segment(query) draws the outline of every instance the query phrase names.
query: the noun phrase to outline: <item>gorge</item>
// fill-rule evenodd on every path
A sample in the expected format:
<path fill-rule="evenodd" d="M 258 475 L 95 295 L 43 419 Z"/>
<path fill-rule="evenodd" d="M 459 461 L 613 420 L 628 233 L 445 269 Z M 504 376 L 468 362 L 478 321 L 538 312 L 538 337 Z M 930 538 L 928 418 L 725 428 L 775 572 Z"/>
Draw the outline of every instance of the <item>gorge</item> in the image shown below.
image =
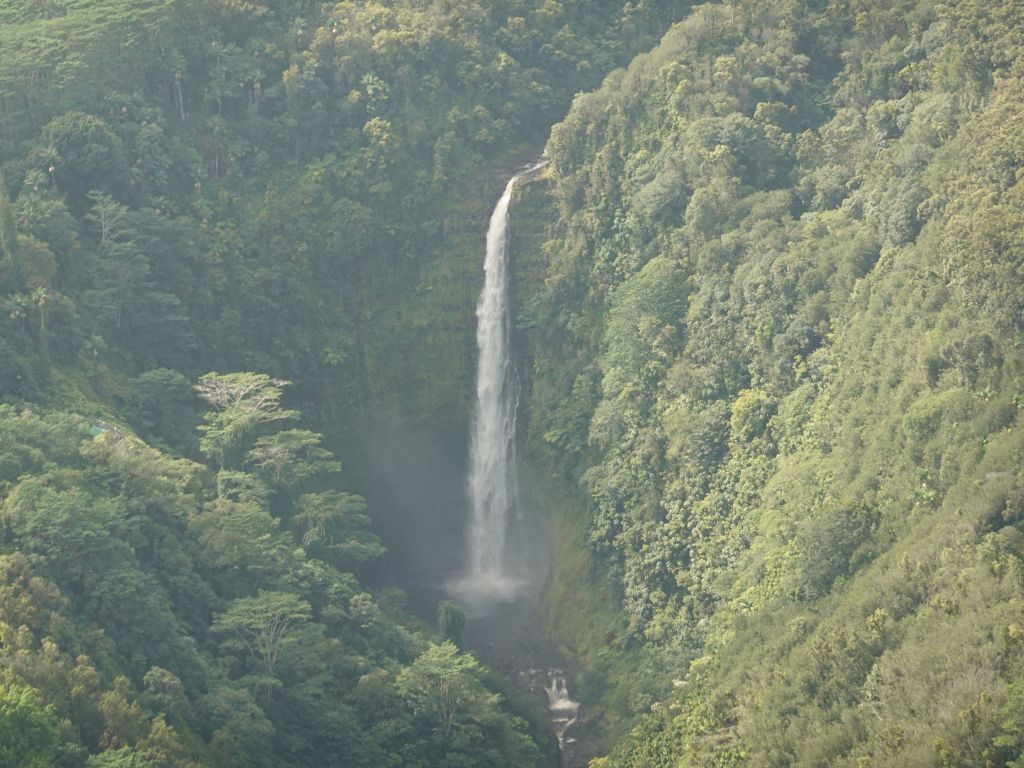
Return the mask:
<path fill-rule="evenodd" d="M 554 768 L 728 768 L 1021 766 L 1024 754 L 1024 43 L 1022 4 L 998 0 L 728 0 L 695 6 L 666 0 L 354 0 L 318 3 L 295 0 L 7 0 L 0 3 L 0 764 L 28 768 Z M 547 165 L 509 177 L 544 148 Z"/>

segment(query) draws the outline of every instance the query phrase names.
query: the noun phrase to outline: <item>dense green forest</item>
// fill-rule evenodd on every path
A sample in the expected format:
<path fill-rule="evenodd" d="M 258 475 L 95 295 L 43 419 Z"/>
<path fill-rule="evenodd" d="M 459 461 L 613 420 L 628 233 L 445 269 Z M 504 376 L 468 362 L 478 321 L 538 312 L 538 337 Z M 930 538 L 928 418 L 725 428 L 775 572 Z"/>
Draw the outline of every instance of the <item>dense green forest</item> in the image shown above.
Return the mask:
<path fill-rule="evenodd" d="M 1024 5 L 976 0 L 731 0 L 695 7 L 666 0 L 346 0 L 0 0 L 0 766 L 65 767 L 537 766 L 558 764 L 547 725 L 527 698 L 463 647 L 464 613 L 442 602 L 437 629 L 413 615 L 401 590 L 378 584 L 388 525 L 414 524 L 365 501 L 367 436 L 376 420 L 397 419 L 464 436 L 469 413 L 474 313 L 486 219 L 511 167 L 548 149 L 545 177 L 517 189 L 511 221 L 521 399 L 523 490 L 548 517 L 555 558 L 541 613 L 545 630 L 574 669 L 595 766 L 1024 766 L 1024 218 Z"/>
<path fill-rule="evenodd" d="M 371 409 L 464 426 L 470 334 L 464 305 L 476 286 L 477 250 L 445 291 L 429 292 L 448 238 L 445 202 L 465 187 L 465 178 L 519 146 L 540 146 L 577 89 L 595 86 L 607 71 L 657 39 L 675 11 L 667 3 L 525 2 L 492 3 L 133 0 L 3 1 L 0 6 L 0 425 L 0 564 L 0 764 L 7 766 L 528 766 L 551 754 L 550 739 L 510 710 L 505 683 L 413 617 L 395 589 L 366 590 L 354 574 L 383 551 L 363 499 L 351 492 L 334 453 L 359 453 L 359 430 Z"/>
<path fill-rule="evenodd" d="M 698 8 L 654 49 L 575 102 L 566 120 L 552 131 L 550 186 L 527 191 L 521 210 L 556 209 L 544 233 L 529 233 L 530 287 L 521 287 L 520 319 L 534 360 L 529 437 L 537 466 L 554 466 L 552 500 L 583 493 L 586 503 L 562 504 L 555 545 L 562 550 L 549 592 L 551 622 L 581 657 L 583 697 L 604 700 L 603 728 L 629 732 L 601 766 L 1020 766 L 1024 737 L 1024 563 L 1021 407 L 1024 403 L 1024 6 L 1007 2 L 734 2 Z M 582 578 L 595 585 L 587 600 L 572 591 Z"/>

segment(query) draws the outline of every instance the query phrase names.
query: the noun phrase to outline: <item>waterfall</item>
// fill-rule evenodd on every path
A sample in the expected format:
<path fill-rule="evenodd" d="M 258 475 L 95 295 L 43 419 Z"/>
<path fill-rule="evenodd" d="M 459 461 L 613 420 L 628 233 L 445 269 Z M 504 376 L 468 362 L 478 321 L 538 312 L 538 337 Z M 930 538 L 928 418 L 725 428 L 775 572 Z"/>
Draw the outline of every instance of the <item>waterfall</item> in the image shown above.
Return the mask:
<path fill-rule="evenodd" d="M 449 592 L 473 604 L 500 602 L 514 600 L 525 576 L 524 569 L 507 547 L 509 525 L 518 513 L 516 458 L 516 415 L 518 395 L 511 352 L 511 325 L 508 294 L 508 219 L 513 189 L 522 178 L 544 166 L 545 160 L 510 178 L 492 214 L 487 232 L 483 287 L 476 309 L 478 359 L 475 408 L 470 439 L 470 466 L 467 480 L 470 511 L 467 567 L 457 582 L 449 585 Z"/>
<path fill-rule="evenodd" d="M 515 439 L 516 393 L 510 354 L 510 327 L 508 304 L 507 225 L 511 197 L 516 177 L 508 182 L 491 216 L 486 242 L 485 281 L 477 307 L 477 344 L 479 353 L 476 388 L 476 404 L 470 448 L 471 465 L 468 479 L 471 510 L 469 533 L 469 576 L 494 587 L 501 587 L 506 576 L 505 547 L 507 520 L 517 509 L 517 490 L 515 480 Z"/>

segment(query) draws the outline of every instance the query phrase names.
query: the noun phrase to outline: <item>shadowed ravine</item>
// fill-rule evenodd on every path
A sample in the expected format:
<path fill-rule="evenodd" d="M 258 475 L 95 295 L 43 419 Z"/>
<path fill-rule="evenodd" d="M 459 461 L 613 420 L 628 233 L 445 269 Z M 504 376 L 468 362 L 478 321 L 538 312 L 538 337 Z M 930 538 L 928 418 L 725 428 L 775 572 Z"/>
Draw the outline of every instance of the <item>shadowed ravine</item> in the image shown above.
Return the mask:
<path fill-rule="evenodd" d="M 408 595 L 411 607 L 427 621 L 433 621 L 440 600 L 455 599 L 467 611 L 466 644 L 490 666 L 500 671 L 550 709 L 553 735 L 559 744 L 563 766 L 573 766 L 573 739 L 567 732 L 576 720 L 578 704 L 569 698 L 563 660 L 549 648 L 537 611 L 550 569 L 552 549 L 543 511 L 532 507 L 528 493 L 520 494 L 516 449 L 516 425 L 520 391 L 517 379 L 510 306 L 509 223 L 514 189 L 546 165 L 545 161 L 526 166 L 508 181 L 489 221 L 484 262 L 484 282 L 477 305 L 477 365 L 474 403 L 468 438 L 435 430 L 415 428 L 396 422 L 373 429 L 370 444 L 374 473 L 372 499 L 379 509 L 391 509 L 394 525 L 382 520 L 389 552 L 383 565 L 389 581 L 397 582 Z"/>

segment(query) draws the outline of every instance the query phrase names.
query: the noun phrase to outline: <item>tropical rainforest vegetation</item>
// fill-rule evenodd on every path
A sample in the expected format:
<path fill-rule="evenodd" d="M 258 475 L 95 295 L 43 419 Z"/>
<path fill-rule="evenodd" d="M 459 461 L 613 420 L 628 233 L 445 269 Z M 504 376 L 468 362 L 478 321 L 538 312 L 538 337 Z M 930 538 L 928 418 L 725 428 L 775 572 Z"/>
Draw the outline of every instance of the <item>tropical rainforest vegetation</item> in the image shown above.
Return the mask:
<path fill-rule="evenodd" d="M 1024 10 L 1019 3 L 942 0 L 730 0 L 693 8 L 666 0 L 406 0 L 317 3 L 294 0 L 0 0 L 0 765 L 88 767 L 535 766 L 556 760 L 543 720 L 464 646 L 467 617 L 455 603 L 440 603 L 436 629 L 411 614 L 399 589 L 376 585 L 383 515 L 359 493 L 368 424 L 383 414 L 464 434 L 468 413 L 475 297 L 486 217 L 511 165 L 548 147 L 546 178 L 518 189 L 512 216 L 517 338 L 521 354 L 524 490 L 548 513 L 556 556 L 544 604 L 547 630 L 575 668 L 597 766 L 1011 766 L 1024 764 L 1024 453 L 1020 425 L 1024 391 Z"/>
<path fill-rule="evenodd" d="M 516 144 L 540 143 L 576 88 L 595 86 L 603 74 L 664 31 L 670 9 L 659 3 L 343 3 L 134 0 L 36 2 L 0 2 L 0 432 L 0 569 L 0 763 L 6 766 L 528 766 L 552 750 L 504 701 L 503 682 L 410 615 L 396 590 L 367 590 L 353 574 L 383 551 L 362 498 L 350 492 L 331 445 L 354 454 L 363 411 L 378 400 L 385 409 L 434 373 L 425 369 L 407 382 L 383 365 L 395 360 L 409 370 L 429 358 L 421 339 L 398 331 L 445 233 L 443 202 L 462 176 Z M 432 390 L 461 413 L 468 354 L 459 339 L 448 343 L 456 362 Z M 442 635 L 460 642 L 459 610 L 451 606 Z"/>
<path fill-rule="evenodd" d="M 594 93 L 580 96 L 550 138 L 551 188 L 527 193 L 557 210 L 544 234 L 531 236 L 533 285 L 519 312 L 534 361 L 530 448 L 560 470 L 555 480 L 587 496 L 564 524 L 565 567 L 552 578 L 552 611 L 577 617 L 557 624 L 582 656 L 584 695 L 603 699 L 622 729 L 647 712 L 601 766 L 979 766 L 1021 764 L 1024 615 L 1020 406 L 1024 405 L 1024 87 L 1024 10 L 1016 3 L 912 2 L 737 2 L 702 7 Z M 614 599 L 615 612 L 578 600 L 564 587 L 586 575 Z"/>

